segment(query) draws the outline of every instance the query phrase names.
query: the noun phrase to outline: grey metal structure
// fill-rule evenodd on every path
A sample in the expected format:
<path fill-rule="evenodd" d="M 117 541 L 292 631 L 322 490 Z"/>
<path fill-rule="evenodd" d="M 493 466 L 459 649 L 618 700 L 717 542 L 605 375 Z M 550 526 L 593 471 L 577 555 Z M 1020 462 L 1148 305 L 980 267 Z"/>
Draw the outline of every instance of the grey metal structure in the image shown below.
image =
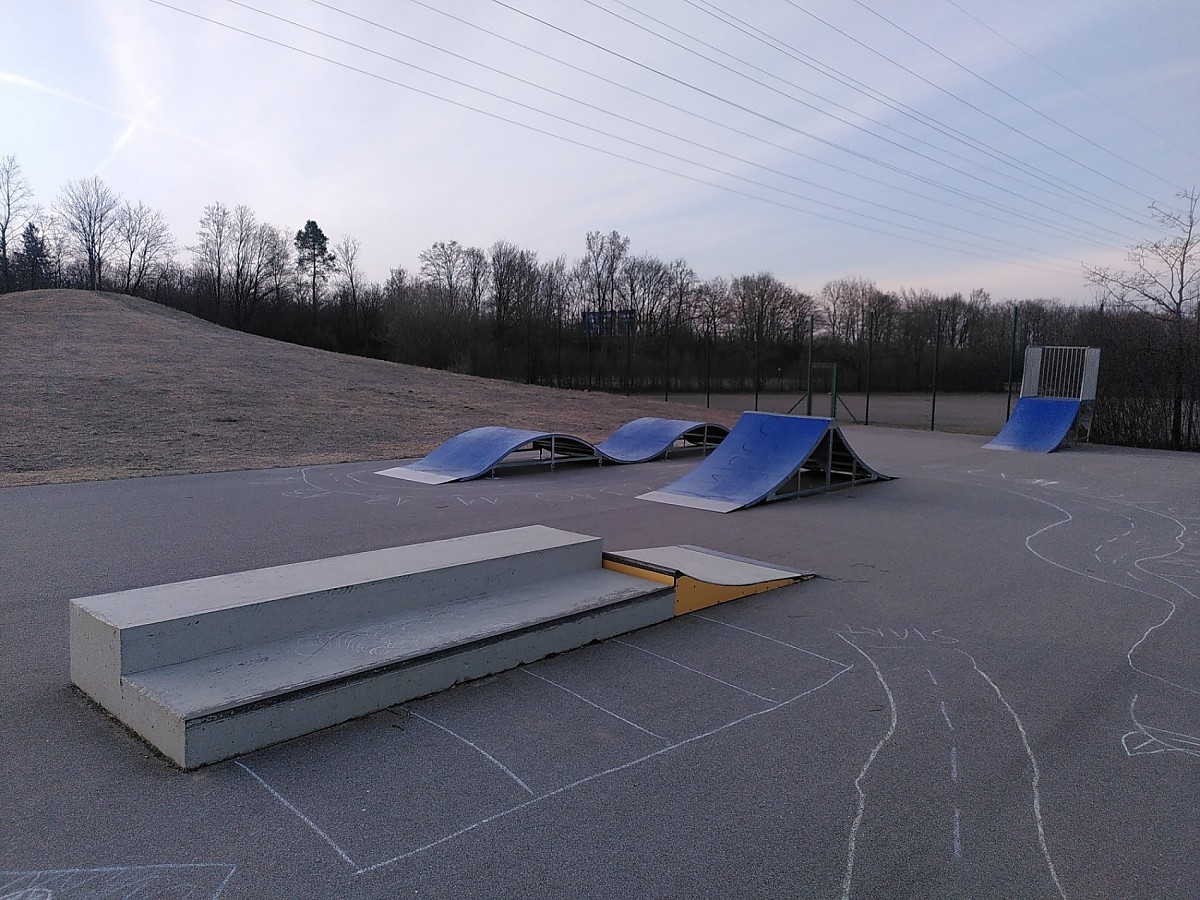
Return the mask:
<path fill-rule="evenodd" d="M 1081 406 L 1071 429 L 1067 444 L 1089 440 L 1096 396 L 1100 355 L 1100 348 L 1071 346 L 1031 346 L 1026 348 L 1020 398 L 1056 398 L 1078 400 Z"/>

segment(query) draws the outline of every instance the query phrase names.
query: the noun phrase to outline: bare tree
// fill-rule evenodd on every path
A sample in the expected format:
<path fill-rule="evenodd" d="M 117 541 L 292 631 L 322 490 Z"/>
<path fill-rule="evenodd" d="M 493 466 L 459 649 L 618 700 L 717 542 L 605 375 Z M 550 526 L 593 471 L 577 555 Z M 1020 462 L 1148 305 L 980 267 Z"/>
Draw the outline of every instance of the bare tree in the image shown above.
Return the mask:
<path fill-rule="evenodd" d="M 68 182 L 54 204 L 54 209 L 81 255 L 86 267 L 87 288 L 93 290 L 101 289 L 103 282 L 103 270 L 112 249 L 121 198 L 97 176 L 91 177 Z"/>
<path fill-rule="evenodd" d="M 119 209 L 115 224 L 114 255 L 117 259 L 117 276 L 121 292 L 128 294 L 137 294 L 149 278 L 156 277 L 157 273 L 173 256 L 174 246 L 173 238 L 160 212 L 149 208 L 139 201 L 136 207 L 127 199 Z"/>
<path fill-rule="evenodd" d="M 32 192 L 14 155 L 0 158 L 0 292 L 10 289 L 12 245 L 21 229 L 23 222 L 28 221 L 31 208 Z"/>
<path fill-rule="evenodd" d="M 1189 367 L 1189 356 L 1194 355 L 1200 316 L 1200 229 L 1197 222 L 1197 208 L 1200 192 L 1195 188 L 1176 195 L 1183 202 L 1181 209 L 1167 210 L 1152 204 L 1153 217 L 1165 233 L 1158 239 L 1133 245 L 1126 256 L 1131 268 L 1119 270 L 1107 267 L 1085 268 L 1085 274 L 1102 303 L 1108 301 L 1156 319 L 1166 326 L 1170 340 L 1168 350 L 1173 383 L 1171 441 L 1175 448 L 1182 447 L 1184 399 Z"/>
<path fill-rule="evenodd" d="M 191 248 L 195 258 L 195 269 L 199 280 L 210 287 L 214 319 L 219 320 L 222 315 L 232 251 L 233 217 L 228 208 L 220 201 L 205 207 L 197 235 L 197 244 Z"/>
<path fill-rule="evenodd" d="M 444 292 L 446 301 L 451 309 L 458 307 L 461 292 L 466 275 L 467 252 L 458 242 L 453 240 L 449 242 L 437 242 L 419 255 L 421 276 Z"/>
<path fill-rule="evenodd" d="M 346 234 L 335 247 L 337 283 L 336 290 L 344 315 L 350 322 L 352 333 L 356 342 L 362 342 L 364 321 L 362 313 L 361 303 L 365 282 L 365 276 L 360 264 L 361 250 L 360 241 Z"/>

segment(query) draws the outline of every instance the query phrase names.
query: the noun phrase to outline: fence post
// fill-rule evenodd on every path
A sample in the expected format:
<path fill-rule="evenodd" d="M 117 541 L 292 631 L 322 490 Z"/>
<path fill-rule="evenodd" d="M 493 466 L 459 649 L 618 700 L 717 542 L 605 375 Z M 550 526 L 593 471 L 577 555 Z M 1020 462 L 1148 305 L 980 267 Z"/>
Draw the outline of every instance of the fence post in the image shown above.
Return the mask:
<path fill-rule="evenodd" d="M 810 315 L 809 323 L 808 336 L 807 374 L 806 395 L 806 415 L 812 416 L 812 382 L 813 360 L 814 320 L 814 316 Z"/>
<path fill-rule="evenodd" d="M 864 422 L 865 425 L 869 425 L 869 417 L 871 393 L 871 370 L 873 346 L 876 315 L 873 311 L 868 318 L 868 338 L 866 364 L 866 392 Z"/>
<path fill-rule="evenodd" d="M 1013 318 L 1010 345 L 1010 349 L 1007 384 L 1007 396 L 1006 423 L 1011 416 L 1012 398 L 1012 390 L 1017 336 L 1019 307 L 1014 303 L 1013 312 Z"/>
<path fill-rule="evenodd" d="M 939 308 L 937 315 L 933 367 L 932 389 L 931 420 L 930 430 L 935 431 L 937 393 L 939 362 L 940 346 L 942 327 L 942 312 Z"/>

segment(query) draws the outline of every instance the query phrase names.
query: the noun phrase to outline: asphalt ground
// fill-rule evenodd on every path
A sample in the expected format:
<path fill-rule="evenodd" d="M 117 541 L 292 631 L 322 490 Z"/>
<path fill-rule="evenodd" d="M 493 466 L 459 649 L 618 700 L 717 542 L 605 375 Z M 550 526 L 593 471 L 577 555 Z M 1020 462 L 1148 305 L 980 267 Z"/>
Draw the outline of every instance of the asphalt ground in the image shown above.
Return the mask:
<path fill-rule="evenodd" d="M 436 487 L 375 476 L 401 461 L 3 489 L 0 500 L 0 898 L 710 897 L 1193 898 L 1200 896 L 1200 536 L 1200 462 L 1196 456 L 1089 446 L 1045 456 L 986 451 L 975 436 L 847 427 L 848 440 L 870 465 L 899 479 L 723 515 L 634 499 L 687 471 L 694 458 L 623 467 L 566 466 Z M 673 620 L 193 772 L 180 772 L 88 701 L 68 680 L 67 606 L 73 597 L 535 523 L 604 537 L 607 550 L 685 543 L 816 571 L 817 579 Z"/>

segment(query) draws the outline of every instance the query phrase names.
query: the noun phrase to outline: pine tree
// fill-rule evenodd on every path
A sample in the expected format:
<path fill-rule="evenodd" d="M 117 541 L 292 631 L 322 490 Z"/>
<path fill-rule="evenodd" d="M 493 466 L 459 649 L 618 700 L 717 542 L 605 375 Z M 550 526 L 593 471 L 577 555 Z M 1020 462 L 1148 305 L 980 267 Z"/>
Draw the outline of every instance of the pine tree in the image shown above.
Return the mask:
<path fill-rule="evenodd" d="M 310 298 L 313 309 L 318 308 L 320 297 L 320 286 L 329 276 L 336 261 L 336 255 L 328 250 L 328 238 L 314 220 L 308 220 L 304 228 L 295 235 L 294 243 L 297 253 L 297 267 L 310 281 Z"/>

